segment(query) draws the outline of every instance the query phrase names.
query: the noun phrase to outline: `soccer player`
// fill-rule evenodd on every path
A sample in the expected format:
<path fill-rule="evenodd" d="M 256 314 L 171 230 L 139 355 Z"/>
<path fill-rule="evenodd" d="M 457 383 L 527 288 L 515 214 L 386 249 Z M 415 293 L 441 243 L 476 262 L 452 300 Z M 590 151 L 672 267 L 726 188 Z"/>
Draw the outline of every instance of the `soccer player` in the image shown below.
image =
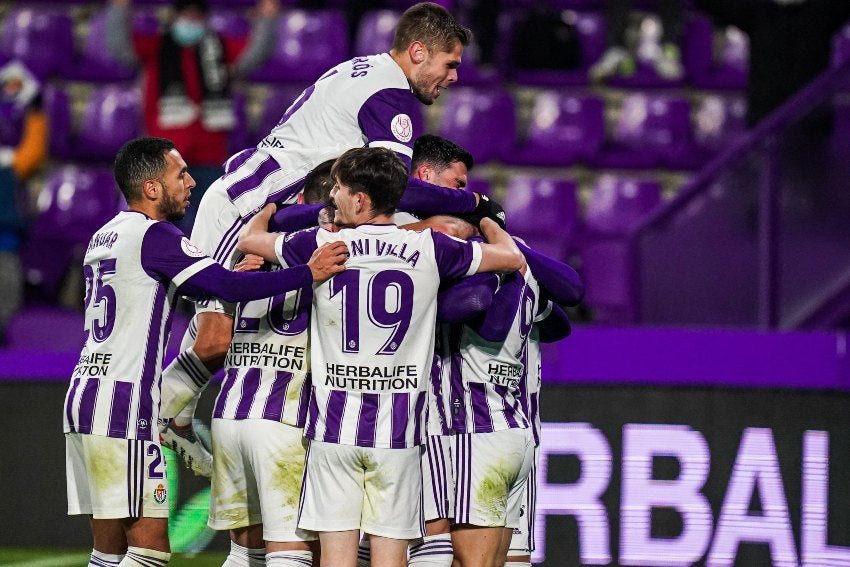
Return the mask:
<path fill-rule="evenodd" d="M 237 304 L 234 337 L 225 361 L 225 376 L 214 407 L 212 423 L 213 456 L 209 524 L 213 529 L 230 531 L 231 547 L 225 566 L 263 564 L 276 567 L 311 565 L 317 534 L 296 528 L 306 450 L 304 431 L 310 387 L 309 368 L 309 324 L 312 288 L 307 286 L 269 298 Z M 305 204 L 326 205 L 330 198 L 330 162 L 319 166 L 308 176 L 303 193 Z M 314 207 L 303 207 L 312 226 L 321 212 Z M 236 266 L 256 270 L 258 257 L 249 257 Z M 322 223 L 323 228 L 331 228 L 328 223 Z M 292 207 L 280 211 L 286 214 Z"/>
<path fill-rule="evenodd" d="M 172 309 L 179 294 L 203 297 L 214 295 L 233 302 L 271 296 L 284 290 L 298 289 L 344 270 L 345 246 L 339 242 L 321 249 L 305 265 L 272 273 L 241 274 L 230 272 L 209 258 L 169 221 L 183 217 L 194 182 L 181 155 L 170 140 L 148 137 L 128 141 L 117 154 L 113 174 L 128 204 L 128 211 L 120 212 L 93 235 L 85 255 L 83 270 L 86 282 L 85 315 L 86 340 L 67 392 L 63 411 L 69 514 L 89 514 L 94 542 L 90 565 L 154 566 L 167 564 L 170 554 L 167 532 L 168 502 L 166 474 L 157 428 L 162 358 L 170 330 Z"/>
<path fill-rule="evenodd" d="M 458 24 L 448 11 L 434 3 L 422 2 L 406 10 L 398 22 L 390 52 L 354 58 L 327 71 L 315 84 L 307 88 L 284 114 L 279 124 L 251 151 L 240 152 L 227 163 L 225 176 L 214 182 L 201 201 L 191 239 L 222 265 L 229 265 L 239 232 L 247 221 L 268 202 L 293 203 L 307 173 L 324 160 L 337 157 L 348 149 L 363 146 L 391 148 L 408 165 L 416 133 L 411 116 L 420 104 L 432 105 L 443 90 L 457 81 L 463 50 L 471 38 L 471 31 Z M 183 351 L 164 373 L 163 418 L 171 418 L 186 407 L 163 435 L 175 443 L 188 432 L 177 427 L 190 424 L 195 394 L 209 379 L 210 374 L 220 369 L 232 337 L 233 307 L 214 302 L 197 303 L 197 337 L 192 348 Z M 405 209 L 429 212 L 490 212 L 490 202 L 474 193 L 450 191 L 414 179 L 404 197 Z"/>
<path fill-rule="evenodd" d="M 490 244 L 466 243 L 432 231 L 405 231 L 392 224 L 392 215 L 407 184 L 408 168 L 392 151 L 381 147 L 351 149 L 333 164 L 335 223 L 345 228 L 336 233 L 315 229 L 279 236 L 264 231 L 274 208 L 268 207 L 251 221 L 239 242 L 239 249 L 292 266 L 323 242 L 349 242 L 350 255 L 344 277 L 313 288 L 311 365 L 313 378 L 310 406 L 305 433 L 310 440 L 298 527 L 319 531 L 323 565 L 355 567 L 360 529 L 371 535 L 372 563 L 375 567 L 404 565 L 408 541 L 422 536 L 420 447 L 424 441 L 426 393 L 433 353 L 437 293 L 440 281 L 483 271 L 514 271 L 525 264 L 511 238 L 490 219 L 483 219 L 480 227 Z"/>

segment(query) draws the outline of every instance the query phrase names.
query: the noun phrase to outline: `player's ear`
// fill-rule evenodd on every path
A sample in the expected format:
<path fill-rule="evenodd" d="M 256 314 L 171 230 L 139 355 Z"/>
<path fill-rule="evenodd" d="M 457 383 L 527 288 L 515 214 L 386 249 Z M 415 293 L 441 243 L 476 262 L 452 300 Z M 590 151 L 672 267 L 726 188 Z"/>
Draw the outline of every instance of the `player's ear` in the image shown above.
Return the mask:
<path fill-rule="evenodd" d="M 418 41 L 413 41 L 408 48 L 408 53 L 410 58 L 413 63 L 418 64 L 424 62 L 426 54 L 427 48 L 422 42 Z"/>
<path fill-rule="evenodd" d="M 153 179 L 147 179 L 143 182 L 142 189 L 142 193 L 145 198 L 151 200 L 156 200 L 159 196 L 161 190 L 161 186 L 157 180 Z"/>
<path fill-rule="evenodd" d="M 430 176 L 433 169 L 427 163 L 423 163 L 417 168 L 415 173 L 417 178 L 423 181 L 430 182 Z"/>

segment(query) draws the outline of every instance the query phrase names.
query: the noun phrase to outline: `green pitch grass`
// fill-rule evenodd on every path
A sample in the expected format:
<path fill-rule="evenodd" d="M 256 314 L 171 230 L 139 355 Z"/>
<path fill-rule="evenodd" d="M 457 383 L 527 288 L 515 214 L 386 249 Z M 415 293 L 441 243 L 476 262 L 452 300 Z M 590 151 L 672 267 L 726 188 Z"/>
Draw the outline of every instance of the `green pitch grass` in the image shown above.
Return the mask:
<path fill-rule="evenodd" d="M 87 564 L 90 550 L 25 549 L 5 548 L 0 548 L 0 565 L 7 567 L 79 567 Z M 196 555 L 173 554 L 169 563 L 169 567 L 220 567 L 224 560 L 226 555 L 225 551 L 210 553 L 200 553 Z"/>

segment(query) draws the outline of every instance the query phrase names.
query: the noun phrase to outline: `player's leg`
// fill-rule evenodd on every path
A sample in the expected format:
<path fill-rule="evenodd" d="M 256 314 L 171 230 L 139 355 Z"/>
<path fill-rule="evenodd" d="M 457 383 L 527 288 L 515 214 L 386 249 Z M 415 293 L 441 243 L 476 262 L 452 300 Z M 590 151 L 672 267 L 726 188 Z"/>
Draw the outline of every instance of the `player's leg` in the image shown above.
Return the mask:
<path fill-rule="evenodd" d="M 266 552 L 265 543 L 262 536 L 263 528 L 262 524 L 256 524 L 230 530 L 230 536 L 231 540 L 229 553 L 222 567 L 263 567 L 266 563 Z"/>
<path fill-rule="evenodd" d="M 298 528 L 297 523 L 305 463 L 307 442 L 303 435 L 303 428 L 293 426 L 275 421 L 260 419 L 245 420 L 252 434 L 244 439 L 244 445 L 256 478 L 263 521 L 262 537 L 267 551 L 266 564 L 271 567 L 301 567 L 313 563 L 313 552 L 318 545 L 318 533 Z"/>
<path fill-rule="evenodd" d="M 392 567 L 405 564 L 408 542 L 424 536 L 424 520 L 422 513 L 421 463 L 423 446 L 399 449 L 371 448 L 360 448 L 365 492 L 361 525 L 361 529 L 370 535 L 371 567 Z"/>
<path fill-rule="evenodd" d="M 534 458 L 529 476 L 521 498 L 525 503 L 520 516 L 520 527 L 511 530 L 511 537 L 507 556 L 506 567 L 531 567 L 531 552 L 535 549 L 534 536 L 534 525 L 536 514 L 537 460 L 539 453 L 536 447 L 534 453 Z"/>
<path fill-rule="evenodd" d="M 360 535 L 360 530 L 331 531 L 319 532 L 320 545 L 322 550 L 321 566 L 336 567 L 356 567 L 357 563 L 357 546 Z M 396 565 L 400 565 L 404 563 L 396 563 Z"/>
<path fill-rule="evenodd" d="M 243 567 L 264 565 L 265 561 L 265 548 L 259 492 L 249 457 L 245 452 L 245 442 L 253 437 L 250 427 L 253 420 L 233 420 L 216 418 L 212 420 L 213 464 L 208 526 L 216 530 L 229 530 L 231 539 L 230 551 L 224 563 L 225 567 Z"/>
<path fill-rule="evenodd" d="M 423 512 L 425 520 L 425 536 L 420 540 L 411 542 L 408 564 L 412 567 L 451 567 L 453 556 L 450 531 L 450 519 L 453 515 L 454 488 L 451 473 L 451 450 L 449 437 L 440 435 L 429 435 L 422 460 L 423 504 Z"/>
<path fill-rule="evenodd" d="M 321 565 L 356 567 L 357 553 L 365 491 L 363 471 L 361 461 L 361 448 L 311 440 L 307 449 L 298 523 L 300 529 L 318 532 L 321 550 Z"/>
<path fill-rule="evenodd" d="M 69 514 L 90 514 L 94 546 L 90 564 L 105 565 L 120 565 L 165 565 L 170 557 L 167 530 L 168 504 L 166 469 L 160 445 L 155 442 L 70 433 L 66 435 Z"/>
<path fill-rule="evenodd" d="M 509 540 L 502 542 L 507 528 L 519 526 L 520 492 L 526 483 L 533 455 L 533 443 L 529 429 L 511 429 L 491 433 L 461 434 L 453 437 L 453 460 L 456 480 L 455 523 L 452 529 L 452 540 L 456 563 L 461 567 L 490 567 L 494 565 L 502 565 L 505 561 Z"/>

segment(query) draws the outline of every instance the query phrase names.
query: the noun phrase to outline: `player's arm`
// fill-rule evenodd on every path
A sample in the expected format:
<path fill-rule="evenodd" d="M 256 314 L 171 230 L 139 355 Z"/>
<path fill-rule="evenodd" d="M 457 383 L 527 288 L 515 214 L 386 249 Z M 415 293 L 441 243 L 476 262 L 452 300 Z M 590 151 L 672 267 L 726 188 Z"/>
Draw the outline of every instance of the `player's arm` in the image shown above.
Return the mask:
<path fill-rule="evenodd" d="M 319 203 L 315 204 L 295 204 L 286 206 L 274 214 L 269 221 L 267 228 L 269 232 L 292 232 L 316 226 L 322 209 L 328 205 L 325 203 Z"/>
<path fill-rule="evenodd" d="M 535 277 L 538 281 L 541 287 L 545 288 L 555 302 L 563 305 L 574 306 L 580 302 L 584 295 L 584 285 L 580 276 L 572 267 L 565 263 L 554 259 L 532 249 L 523 243 L 517 241 L 517 246 L 524 256 Z"/>
<path fill-rule="evenodd" d="M 454 214 L 471 213 L 475 211 L 479 204 L 480 199 L 478 194 L 470 191 L 463 191 L 439 186 L 411 177 L 408 181 L 408 185 L 398 205 L 398 210 L 428 214 Z"/>
<path fill-rule="evenodd" d="M 434 215 L 420 221 L 400 226 L 403 229 L 420 231 L 428 228 L 463 240 L 467 240 L 478 233 L 475 227 L 466 221 L 450 215 Z"/>
<path fill-rule="evenodd" d="M 480 221 L 479 228 L 487 243 L 480 244 L 481 250 L 481 259 L 476 272 L 511 272 L 523 270 L 526 264 L 524 256 L 511 236 L 501 228 L 491 218 L 484 218 Z"/>
<path fill-rule="evenodd" d="M 248 301 L 272 296 L 311 285 L 315 281 L 323 281 L 344 269 L 343 263 L 347 257 L 346 246 L 327 246 L 316 250 L 307 264 L 273 272 L 238 273 L 229 271 L 199 250 L 175 226 L 162 222 L 151 226 L 146 233 L 142 245 L 141 255 L 143 267 L 148 274 L 158 279 L 169 280 L 175 285 L 179 294 L 195 297 L 215 296 L 229 302 Z"/>
<path fill-rule="evenodd" d="M 504 342 L 508 335 L 520 306 L 525 283 L 523 275 L 519 272 L 514 272 L 505 276 L 504 281 L 494 296 L 492 304 L 483 316 L 477 318 L 466 324 L 484 339 L 491 342 Z"/>
<path fill-rule="evenodd" d="M 276 210 L 275 205 L 269 204 L 252 217 L 241 232 L 236 246 L 239 251 L 248 254 L 254 254 L 263 257 L 265 260 L 276 263 L 278 262 L 275 250 L 275 242 L 280 234 L 273 232 L 269 232 L 269 223 Z"/>
<path fill-rule="evenodd" d="M 437 319 L 442 322 L 449 323 L 461 323 L 479 315 L 491 306 L 498 285 L 498 276 L 491 273 L 479 273 L 459 280 L 449 285 L 438 294 L 437 307 Z"/>
<path fill-rule="evenodd" d="M 549 343 L 558 341 L 567 337 L 571 334 L 571 323 L 565 310 L 559 305 L 551 301 L 548 301 L 542 312 L 535 318 L 534 325 L 538 327 L 540 342 L 545 343 Z"/>

